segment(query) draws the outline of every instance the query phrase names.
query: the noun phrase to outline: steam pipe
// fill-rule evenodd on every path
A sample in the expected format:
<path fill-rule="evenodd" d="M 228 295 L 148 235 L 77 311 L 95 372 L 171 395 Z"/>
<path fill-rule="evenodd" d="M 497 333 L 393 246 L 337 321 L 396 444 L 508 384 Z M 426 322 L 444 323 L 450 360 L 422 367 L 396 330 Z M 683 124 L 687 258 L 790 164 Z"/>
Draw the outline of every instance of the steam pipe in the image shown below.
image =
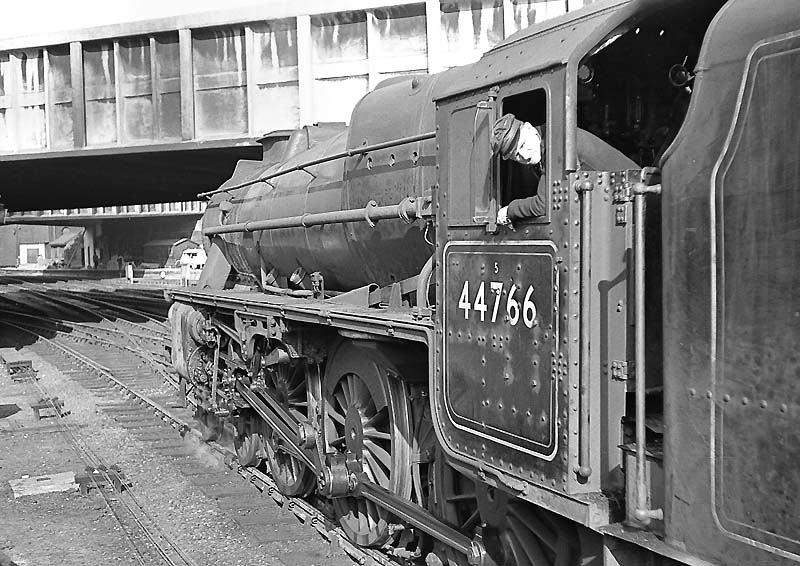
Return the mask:
<path fill-rule="evenodd" d="M 416 295 L 417 308 L 428 308 L 428 292 L 429 280 L 432 274 L 434 267 L 434 255 L 431 255 L 423 267 L 417 278 Z"/>
<path fill-rule="evenodd" d="M 347 150 L 334 154 L 299 164 L 290 168 L 266 175 L 250 181 L 229 187 L 223 187 L 213 190 L 197 194 L 198 198 L 206 197 L 223 192 L 231 191 L 253 185 L 260 182 L 265 182 L 271 179 L 293 172 L 304 170 L 309 167 L 348 157 L 365 154 L 371 152 L 434 138 L 437 134 L 434 132 L 425 133 L 406 137 Z"/>
<path fill-rule="evenodd" d="M 376 221 L 387 219 L 394 219 L 398 218 L 410 223 L 422 215 L 422 207 L 429 202 L 429 198 L 406 198 L 396 205 L 378 206 L 375 201 L 371 201 L 363 208 L 317 213 L 311 213 L 289 217 L 216 226 L 205 229 L 202 233 L 207 236 L 219 234 L 302 227 L 306 228 L 317 225 L 351 222 L 366 220 L 372 227 Z"/>

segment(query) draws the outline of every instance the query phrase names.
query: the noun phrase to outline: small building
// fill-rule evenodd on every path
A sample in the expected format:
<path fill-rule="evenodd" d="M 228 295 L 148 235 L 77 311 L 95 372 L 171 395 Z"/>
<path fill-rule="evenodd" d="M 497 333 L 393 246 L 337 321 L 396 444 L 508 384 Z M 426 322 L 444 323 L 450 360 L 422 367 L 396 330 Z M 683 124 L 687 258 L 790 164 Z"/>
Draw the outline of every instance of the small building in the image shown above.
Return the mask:
<path fill-rule="evenodd" d="M 173 238 L 167 238 L 163 239 L 152 240 L 143 244 L 143 262 L 147 264 L 156 264 L 160 267 L 176 267 L 183 252 L 188 249 L 201 247 L 201 244 L 188 238 L 183 238 L 176 240 Z"/>

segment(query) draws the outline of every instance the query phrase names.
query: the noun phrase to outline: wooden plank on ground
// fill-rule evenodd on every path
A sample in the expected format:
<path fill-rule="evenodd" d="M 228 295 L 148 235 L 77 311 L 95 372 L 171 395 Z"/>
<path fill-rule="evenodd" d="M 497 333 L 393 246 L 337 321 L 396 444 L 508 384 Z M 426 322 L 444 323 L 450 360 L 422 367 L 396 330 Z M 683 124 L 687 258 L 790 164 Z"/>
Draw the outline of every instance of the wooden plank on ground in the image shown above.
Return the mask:
<path fill-rule="evenodd" d="M 70 471 L 53 474 L 9 480 L 9 483 L 13 491 L 15 499 L 24 496 L 55 492 L 73 491 L 78 489 L 78 485 L 75 481 L 75 473 Z"/>

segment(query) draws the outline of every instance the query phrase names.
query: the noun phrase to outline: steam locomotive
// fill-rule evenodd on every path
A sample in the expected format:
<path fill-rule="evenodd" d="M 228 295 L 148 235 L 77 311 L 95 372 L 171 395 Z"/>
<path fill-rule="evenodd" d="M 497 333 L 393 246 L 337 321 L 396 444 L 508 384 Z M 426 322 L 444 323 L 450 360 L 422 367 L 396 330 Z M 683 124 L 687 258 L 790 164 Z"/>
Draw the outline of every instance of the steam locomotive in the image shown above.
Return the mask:
<path fill-rule="evenodd" d="M 230 181 L 210 193 L 203 226 L 209 256 L 197 288 L 170 290 L 173 364 L 195 399 L 210 436 L 233 430 L 240 464 L 267 467 L 284 495 L 322 500 L 352 541 L 414 562 L 484 565 L 795 564 L 800 562 L 800 356 L 800 190 L 800 7 L 796 0 L 663 1 L 600 0 L 576 12 L 523 30 L 485 54 L 479 62 L 436 75 L 389 78 L 356 105 L 350 125 L 320 124 L 266 136 L 262 161 L 241 161 Z M 508 114 L 539 132 L 543 150 L 536 174 L 491 150 L 498 120 Z M 543 212 L 502 225 L 497 213 L 520 199 L 539 198 Z"/>

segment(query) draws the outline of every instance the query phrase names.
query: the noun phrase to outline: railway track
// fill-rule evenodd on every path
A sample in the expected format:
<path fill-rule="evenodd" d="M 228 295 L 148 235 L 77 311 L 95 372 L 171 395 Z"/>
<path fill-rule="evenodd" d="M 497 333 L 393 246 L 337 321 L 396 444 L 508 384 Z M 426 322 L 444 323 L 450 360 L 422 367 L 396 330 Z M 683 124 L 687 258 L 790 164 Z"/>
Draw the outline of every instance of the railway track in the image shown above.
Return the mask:
<path fill-rule="evenodd" d="M 5 287 L 4 298 L 10 292 L 15 293 L 17 305 L 12 309 L 0 309 L 0 323 L 36 340 L 31 346 L 39 356 L 67 373 L 71 379 L 103 400 L 103 410 L 139 439 L 157 448 L 178 450 L 188 440 L 206 448 L 219 460 L 238 472 L 242 482 L 263 495 L 256 511 L 275 510 L 276 505 L 291 513 L 308 536 L 320 536 L 360 565 L 395 566 L 407 557 L 390 556 L 376 549 L 365 549 L 351 544 L 338 526 L 310 500 L 288 497 L 281 494 L 270 476 L 257 469 L 238 465 L 235 451 L 223 442 L 204 442 L 202 426 L 194 417 L 194 406 L 182 406 L 175 402 L 178 384 L 163 353 L 163 343 L 167 336 L 164 315 L 132 309 L 130 296 L 125 296 L 126 304 L 115 305 L 109 296 L 115 289 L 103 289 L 89 301 L 80 301 L 88 292 L 82 285 L 57 283 L 58 289 L 42 289 L 30 283 Z M 169 565 L 190 564 L 182 550 L 163 534 L 144 508 L 136 504 L 135 494 L 129 491 L 126 503 L 115 515 L 130 535 L 131 546 L 150 564 L 156 559 Z M 108 465 L 81 445 L 77 431 L 66 430 L 76 449 L 93 469 L 107 469 Z M 47 305 L 59 306 L 59 317 L 47 316 L 40 311 Z M 25 302 L 18 299 L 28 296 L 34 312 L 24 312 Z M 193 481 L 203 483 L 205 479 L 198 473 Z"/>

